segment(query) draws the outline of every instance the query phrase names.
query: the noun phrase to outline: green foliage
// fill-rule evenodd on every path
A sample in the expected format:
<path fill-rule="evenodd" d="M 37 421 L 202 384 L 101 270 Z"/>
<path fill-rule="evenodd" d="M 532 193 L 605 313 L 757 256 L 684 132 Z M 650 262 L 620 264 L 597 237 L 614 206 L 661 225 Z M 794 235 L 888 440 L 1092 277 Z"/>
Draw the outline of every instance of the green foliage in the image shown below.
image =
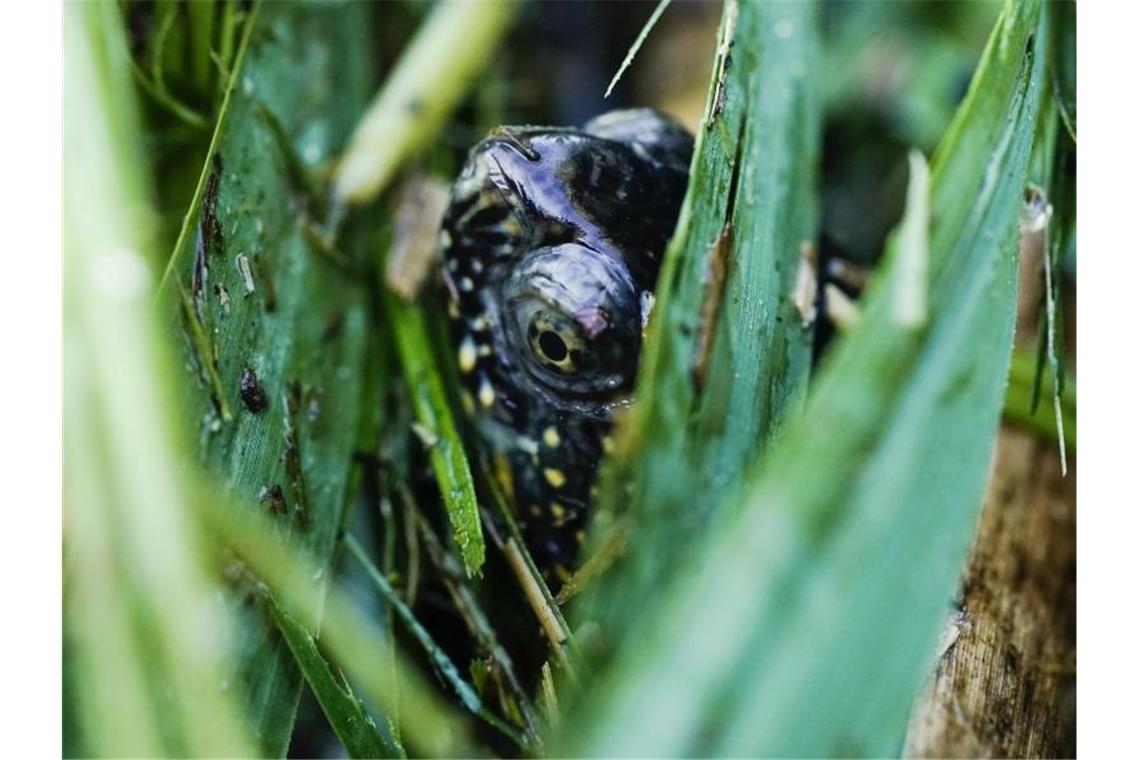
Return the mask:
<path fill-rule="evenodd" d="M 349 271 L 356 264 L 331 254 L 313 239 L 319 207 L 298 174 L 318 171 L 342 149 L 368 98 L 368 6 L 269 3 L 255 6 L 239 49 L 204 170 L 159 292 L 172 334 L 185 333 L 187 371 L 180 376 L 184 417 L 197 429 L 198 455 L 215 478 L 252 508 L 274 512 L 280 534 L 292 537 L 323 566 L 328 566 L 349 491 L 353 452 L 366 409 L 377 402 L 369 395 L 370 314 L 368 285 Z M 288 745 L 303 679 L 286 644 L 261 612 L 232 599 L 229 612 L 238 620 L 238 687 L 243 690 L 264 754 L 282 754 Z"/>
<path fill-rule="evenodd" d="M 406 756 L 399 744 L 381 734 L 364 705 L 354 694 L 351 687 L 343 677 L 336 674 L 322 655 L 312 635 L 273 600 L 267 599 L 275 622 L 336 735 L 350 756 L 355 758 L 368 757 L 397 758 Z"/>
<path fill-rule="evenodd" d="M 390 636 L 361 606 L 341 584 L 323 585 L 327 573 L 298 542 L 281 536 L 272 523 L 273 517 L 246 509 L 220 495 L 206 491 L 195 502 L 196 513 L 217 547 L 224 547 L 230 558 L 225 567 L 225 575 L 238 591 L 258 596 L 269 590 L 273 600 L 307 631 L 320 630 L 320 647 L 383 717 L 400 716 L 394 736 L 416 756 L 471 755 L 467 726 L 457 718 L 456 711 L 442 701 L 405 657 L 393 654 Z M 348 709 L 335 720 L 347 722 L 354 719 L 354 710 Z M 335 709 L 351 708 L 346 704 Z"/>
<path fill-rule="evenodd" d="M 1051 70 L 1053 90 L 1059 112 L 1067 130 L 1074 142 L 1077 138 L 1076 115 L 1077 99 L 1076 76 L 1076 9 L 1075 0 L 1059 0 L 1051 11 L 1056 15 L 1056 22 L 1053 27 L 1053 37 L 1054 54 L 1051 61 Z"/>
<path fill-rule="evenodd" d="M 631 418 L 617 432 L 617 445 L 596 521 L 600 528 L 630 518 L 638 537 L 623 559 L 624 570 L 607 578 L 591 612 L 605 621 L 605 636 L 615 639 L 623 632 L 627 600 L 649 594 L 683 554 L 693 533 L 736 486 L 739 475 L 755 457 L 788 405 L 800 397 L 809 370 L 811 334 L 792 301 L 802 247 L 814 239 L 816 218 L 815 185 L 820 119 L 812 72 L 817 53 L 815 6 L 809 3 L 728 3 L 725 10 L 704 121 L 699 130 L 689 190 L 661 272 Z"/>
<path fill-rule="evenodd" d="M 375 199 L 409 155 L 420 152 L 429 146 L 476 77 L 490 60 L 492 52 L 518 8 L 518 0 L 500 0 L 494 3 L 439 3 L 426 19 L 357 129 L 338 169 L 334 190 L 339 203 L 362 203 Z"/>
<path fill-rule="evenodd" d="M 232 693 L 225 690 L 224 652 L 229 620 L 216 605 L 203 541 L 186 495 L 184 438 L 169 410 L 173 376 L 168 366 L 170 347 L 152 312 L 153 286 L 147 261 L 154 220 L 150 211 L 151 186 L 137 141 L 139 121 L 117 9 L 111 4 L 69 4 L 65 9 L 66 68 L 64 153 L 66 172 L 64 207 L 65 311 L 65 550 L 66 682 L 76 688 L 67 701 L 76 714 L 66 722 L 82 731 L 65 742 L 76 753 L 125 756 L 249 754 L 253 745 Z"/>
<path fill-rule="evenodd" d="M 986 477 L 1008 364 L 1016 290 L 1018 220 L 1046 67 L 1049 16 L 1035 3 L 1010 3 L 998 21 L 969 93 L 936 156 L 928 192 L 922 160 L 913 161 L 907 217 L 883 268 L 872 283 L 859 326 L 836 346 L 814 384 L 806 407 L 750 476 L 735 506 L 721 509 L 694 562 L 640 610 L 626 637 L 629 643 L 580 699 L 583 708 L 563 746 L 570 754 L 831 755 L 885 755 L 897 751 L 912 701 L 925 673 L 967 548 Z"/>
<path fill-rule="evenodd" d="M 415 306 L 404 303 L 393 293 L 384 293 L 385 307 L 402 365 L 416 418 L 428 440 L 432 465 L 454 533 L 454 538 L 468 575 L 478 574 L 483 566 L 485 549 L 471 471 L 447 396 L 442 374 L 431 349 L 431 340 L 422 314 Z"/>
<path fill-rule="evenodd" d="M 1017 225 L 1027 178 L 1044 183 L 1058 210 L 1050 271 L 1072 247 L 1075 95 L 1072 3 L 1007 2 L 952 122 L 947 85 L 968 48 L 963 28 L 915 59 L 896 136 L 926 150 L 944 132 L 930 165 L 912 152 L 906 213 L 863 299 L 858 324 L 837 339 L 809 384 L 813 316 L 795 297 L 818 230 L 818 169 L 824 108 L 850 105 L 853 66 L 825 76 L 819 60 L 860 60 L 889 4 L 844 10 L 823 51 L 817 2 L 727 2 L 685 204 L 665 259 L 632 408 L 618 426 L 590 542 L 598 562 L 576 582 L 576 640 L 521 547 L 521 538 L 481 456 L 466 453 L 429 307 L 376 293 L 377 242 L 387 239 L 391 203 L 363 209 L 408 159 L 433 141 L 491 57 L 518 4 L 442 4 L 432 9 L 302 3 L 155 3 L 153 35 L 133 58 L 116 4 L 68 5 L 66 14 L 65 375 L 65 747 L 79 755 L 285 755 L 306 682 L 330 726 L 351 756 L 482 755 L 490 751 L 587 755 L 888 755 L 898 751 L 911 702 L 926 673 L 974 525 L 1001 406 L 1036 429 L 1053 430 L 1051 409 L 1031 414 L 1038 361 L 1009 351 L 1017 285 Z M 166 187 L 157 205 L 151 181 L 183 171 L 148 165 L 137 135 L 167 134 L 176 122 L 190 149 L 181 159 L 197 176 L 156 302 L 147 264 L 161 258 L 154 212 L 190 191 Z M 385 561 L 376 563 L 343 529 L 366 459 L 381 472 L 380 498 L 411 491 L 414 476 L 435 477 L 441 500 L 383 517 Z M 546 736 L 511 663 L 509 625 L 485 599 L 525 593 L 551 643 L 542 685 Z M 445 637 L 412 601 L 420 540 L 479 646 L 470 682 Z M 422 24 L 367 113 L 378 40 L 399 39 L 390 22 Z M 486 529 L 524 585 L 481 589 Z M 367 591 L 336 580 L 337 548 L 347 549 L 365 570 Z M 1074 394 L 1052 366 L 1067 437 L 1075 430 Z M 407 426 L 413 413 L 427 451 L 421 473 Z M 981 5 L 956 17 L 968 28 L 999 10 Z M 136 87 L 151 105 L 146 130 L 137 117 Z M 434 538 L 435 508 L 452 543 Z"/>

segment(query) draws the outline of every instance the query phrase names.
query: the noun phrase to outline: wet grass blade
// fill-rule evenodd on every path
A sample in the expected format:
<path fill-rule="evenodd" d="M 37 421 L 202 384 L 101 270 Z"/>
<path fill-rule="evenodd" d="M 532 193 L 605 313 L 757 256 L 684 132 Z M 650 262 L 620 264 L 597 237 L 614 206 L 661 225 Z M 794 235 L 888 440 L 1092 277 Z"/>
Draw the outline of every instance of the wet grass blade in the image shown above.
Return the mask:
<path fill-rule="evenodd" d="M 123 26 L 115 4 L 70 4 L 64 8 L 65 61 L 64 338 L 67 356 L 64 381 L 65 447 L 64 532 L 65 612 L 69 649 L 65 654 L 66 678 L 76 691 L 67 702 L 78 714 L 64 721 L 83 735 L 65 737 L 65 745 L 82 755 L 129 756 L 245 756 L 256 750 L 230 694 L 224 690 L 224 643 L 230 631 L 214 599 L 214 589 L 187 493 L 195 482 L 183 472 L 187 446 L 180 446 L 170 398 L 171 352 L 155 327 L 148 246 L 155 221 L 147 169 L 137 140 L 139 121 Z"/>
<path fill-rule="evenodd" d="M 737 485 L 739 476 L 771 437 L 783 413 L 801 396 L 810 364 L 811 333 L 792 301 L 802 247 L 814 240 L 817 209 L 815 191 L 820 122 L 819 105 L 811 72 L 818 55 L 815 3 L 739 3 L 729 0 L 725 6 L 705 117 L 699 130 L 688 192 L 661 273 L 632 414 L 618 428 L 595 524 L 602 529 L 632 519 L 637 537 L 615 571 L 607 574 L 591 614 L 610 619 L 613 637 L 620 637 L 627 611 L 620 599 L 641 598 L 680 560 L 693 535 Z M 595 547 L 606 542 L 595 530 Z"/>
<path fill-rule="evenodd" d="M 480 574 L 485 557 L 485 547 L 472 475 L 447 396 L 440 371 L 432 352 L 432 344 L 424 317 L 416 305 L 406 303 L 385 289 L 383 298 L 417 421 L 429 438 L 430 459 L 452 527 L 454 539 L 468 576 Z"/>
<path fill-rule="evenodd" d="M 328 565 L 351 482 L 351 462 L 362 417 L 377 383 L 369 381 L 369 280 L 350 271 L 351 261 L 338 266 L 311 234 L 319 207 L 297 171 L 315 175 L 342 149 L 369 96 L 369 5 L 335 7 L 319 4 L 267 3 L 255 5 L 236 57 L 205 166 L 162 284 L 160 295 L 172 338 L 184 342 L 186 371 L 179 377 L 186 419 L 195 427 L 200 461 L 241 502 L 273 513 L 279 534 L 291 537 L 321 566 Z M 237 690 L 243 695 L 266 756 L 285 753 L 303 683 L 286 643 L 264 617 L 231 599 L 239 627 Z M 351 251 L 355 240 L 350 231 L 338 244 Z"/>
<path fill-rule="evenodd" d="M 1008 371 L 1016 297 L 1019 214 L 1046 70 L 1049 10 L 1036 2 L 1008 3 L 1004 7 L 965 100 L 933 161 L 929 191 L 929 235 L 922 235 L 926 191 L 922 163 L 913 161 L 907 216 L 868 292 L 859 326 L 835 346 L 813 387 L 803 415 L 786 426 L 779 442 L 747 478 L 736 507 L 720 514 L 680 585 L 664 589 L 627 636 L 639 645 L 635 654 L 616 663 L 583 699 L 576 732 L 563 746 L 572 754 L 678 754 L 750 756 L 883 756 L 898 753 L 912 700 L 929 667 L 980 505 Z M 917 282 L 906 275 L 921 269 L 922 248 L 928 249 L 926 311 L 921 321 L 899 304 Z"/>
<path fill-rule="evenodd" d="M 281 632 L 317 701 L 338 738 L 351 758 L 401 758 L 406 756 L 399 744 L 384 736 L 379 730 L 361 701 L 356 697 L 348 683 L 337 676 L 324 658 L 311 634 L 298 622 L 269 597 L 266 601 Z"/>

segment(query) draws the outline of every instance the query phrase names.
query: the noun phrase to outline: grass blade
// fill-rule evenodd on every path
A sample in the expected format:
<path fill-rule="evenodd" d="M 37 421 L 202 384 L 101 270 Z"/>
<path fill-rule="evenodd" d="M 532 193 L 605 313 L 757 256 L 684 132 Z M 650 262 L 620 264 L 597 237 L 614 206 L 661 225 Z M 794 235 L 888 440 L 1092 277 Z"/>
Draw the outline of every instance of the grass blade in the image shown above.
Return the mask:
<path fill-rule="evenodd" d="M 520 747 L 526 747 L 526 740 L 518 730 L 501 719 L 484 706 L 480 697 L 472 685 L 463 679 L 454 663 L 444 650 L 436 643 L 430 633 L 416 618 L 414 614 L 395 592 L 388 581 L 376 568 L 354 537 L 348 536 L 347 543 L 349 550 L 360 563 L 372 581 L 395 611 L 403 623 L 422 646 L 436 670 L 454 691 L 462 704 L 471 712 L 515 742 Z"/>
<path fill-rule="evenodd" d="M 1017 226 L 1045 72 L 1048 15 L 1038 2 L 1006 3 L 967 97 L 934 160 L 930 193 L 928 318 L 921 324 L 896 318 L 896 302 L 906 262 L 921 246 L 923 172 L 912 172 L 912 201 L 902 235 L 890 247 L 886 265 L 872 283 L 859 326 L 836 345 L 811 392 L 804 416 L 788 424 L 779 442 L 747 481 L 737 508 L 719 515 L 689 574 L 675 589 L 664 589 L 627 637 L 638 644 L 635 655 L 621 659 L 584 698 L 577 726 L 591 729 L 564 738 L 571 754 L 679 754 L 749 756 L 884 756 L 898 752 L 912 701 L 928 667 L 964 559 L 985 483 L 1008 367 L 1016 296 Z"/>
<path fill-rule="evenodd" d="M 820 116 L 811 74 L 817 55 L 815 3 L 740 3 L 728 0 L 703 124 L 699 131 L 687 195 L 660 277 L 632 413 L 618 428 L 616 450 L 605 474 L 596 525 L 602 529 L 622 523 L 638 537 L 613 572 L 608 573 L 589 613 L 610 622 L 625 619 L 624 599 L 644 598 L 680 559 L 694 532 L 737 486 L 739 475 L 765 445 L 784 411 L 800 397 L 809 370 L 811 333 L 795 309 L 792 298 L 802 246 L 815 238 L 816 209 L 815 192 Z M 606 636 L 620 637 L 623 626 L 614 623 Z M 594 547 L 606 543 L 595 531 Z"/>
<path fill-rule="evenodd" d="M 402 758 L 406 755 L 398 744 L 388 739 L 380 732 L 363 705 L 346 682 L 336 676 L 323 656 L 311 634 L 298 622 L 269 597 L 267 603 L 281 632 L 308 684 L 335 733 L 351 758 L 381 757 L 386 758 Z"/>
<path fill-rule="evenodd" d="M 272 599 L 306 630 L 321 629 L 321 644 L 329 657 L 385 716 L 399 715 L 402 743 L 416 756 L 472 756 L 465 723 L 451 706 L 441 701 L 417 669 L 391 647 L 391 636 L 355 604 L 348 590 L 336 583 L 326 588 L 321 580 L 328 574 L 297 541 L 280 537 L 271 517 L 241 507 L 232 500 L 202 493 L 195 503 L 198 516 L 217 542 L 232 552 L 233 558 L 224 569 L 227 577 L 238 581 L 239 589 L 260 599 L 264 590 L 258 584 L 249 589 L 250 579 L 266 586 Z"/>
<path fill-rule="evenodd" d="M 437 4 L 423 27 L 412 41 L 354 133 L 348 150 L 341 161 L 334 184 L 336 203 L 361 204 L 373 199 L 382 190 L 406 157 L 430 144 L 475 78 L 492 58 L 492 52 L 505 32 L 519 4 L 516 0 L 487 3 L 469 3 L 450 1 Z"/>
<path fill-rule="evenodd" d="M 66 617 L 75 655 L 71 658 L 84 753 L 114 756 L 236 756 L 255 751 L 230 695 L 224 692 L 224 646 L 229 630 L 213 599 L 214 591 L 201 552 L 201 540 L 186 494 L 193 479 L 186 478 L 169 396 L 170 358 L 155 325 L 147 248 L 154 222 L 151 190 L 137 140 L 139 123 L 125 36 L 116 4 L 72 4 L 65 7 L 65 192 L 64 203 L 65 273 L 65 497 Z M 195 611 L 191 625 L 185 610 Z"/>
<path fill-rule="evenodd" d="M 626 70 L 629 66 L 668 5 L 671 0 L 659 0 L 658 4 L 642 28 L 621 64 L 608 85 L 603 97 L 608 98 Z"/>
<path fill-rule="evenodd" d="M 1041 439 L 1056 440 L 1057 430 L 1054 407 L 1042 405 L 1033 410 L 1030 402 L 1033 391 L 1038 362 L 1037 357 L 1023 350 L 1014 350 L 1011 360 L 1010 376 L 1004 404 L 1003 414 L 1006 419 L 1017 422 L 1031 430 Z M 1076 399 L 1075 384 L 1068 382 L 1060 395 L 1065 446 L 1068 452 L 1076 454 Z"/>
<path fill-rule="evenodd" d="M 321 4 L 269 3 L 255 5 L 239 48 L 205 166 L 159 292 L 172 335 L 185 335 L 187 371 L 181 377 L 186 418 L 198 431 L 198 455 L 208 470 L 244 503 L 273 512 L 280 535 L 293 537 L 321 566 L 328 566 L 352 478 L 351 457 L 374 383 L 368 381 L 371 316 L 367 280 L 334 263 L 310 233 L 319 208 L 298 172 L 313 176 L 344 144 L 369 92 L 369 5 L 335 7 Z M 302 686 L 301 676 L 283 639 L 264 618 L 232 599 L 232 612 L 239 621 L 237 689 L 246 700 L 265 755 L 282 755 L 287 748 Z"/>
<path fill-rule="evenodd" d="M 430 336 L 422 314 L 414 304 L 407 304 L 385 289 L 383 298 L 417 420 L 433 439 L 430 444 L 430 459 L 453 530 L 453 535 L 468 576 L 480 574 L 485 557 L 485 547 L 472 475 L 435 358 L 432 353 Z"/>
<path fill-rule="evenodd" d="M 1054 24 L 1053 59 L 1051 63 L 1053 92 L 1060 115 L 1068 133 L 1075 143 L 1077 138 L 1077 123 L 1076 119 L 1077 97 L 1076 56 L 1076 6 L 1074 0 L 1063 0 L 1056 3 L 1053 11 L 1057 16 Z"/>

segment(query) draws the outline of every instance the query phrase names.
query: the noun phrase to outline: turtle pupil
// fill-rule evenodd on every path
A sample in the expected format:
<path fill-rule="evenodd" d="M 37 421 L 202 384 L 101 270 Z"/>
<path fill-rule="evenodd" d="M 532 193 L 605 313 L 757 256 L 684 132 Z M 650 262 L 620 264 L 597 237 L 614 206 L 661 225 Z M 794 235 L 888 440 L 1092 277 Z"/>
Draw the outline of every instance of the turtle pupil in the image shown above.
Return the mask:
<path fill-rule="evenodd" d="M 562 338 L 557 334 L 551 331 L 544 331 L 539 337 L 539 347 L 547 358 L 555 362 L 562 362 L 568 355 L 568 350 L 566 345 Z"/>

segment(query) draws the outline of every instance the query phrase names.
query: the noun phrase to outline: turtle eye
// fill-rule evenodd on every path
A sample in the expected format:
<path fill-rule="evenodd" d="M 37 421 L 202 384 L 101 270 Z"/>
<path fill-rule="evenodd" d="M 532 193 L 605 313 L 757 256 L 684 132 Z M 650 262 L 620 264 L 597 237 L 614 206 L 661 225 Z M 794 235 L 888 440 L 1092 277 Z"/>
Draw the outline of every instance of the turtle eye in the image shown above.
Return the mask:
<path fill-rule="evenodd" d="M 526 329 L 527 341 L 531 352 L 539 364 L 546 368 L 562 375 L 573 375 L 581 369 L 580 364 L 587 349 L 580 332 L 569 318 L 548 309 L 539 308 L 532 312 Z"/>
<path fill-rule="evenodd" d="M 568 358 L 568 349 L 564 340 L 556 333 L 552 331 L 543 331 L 539 337 L 539 350 L 546 359 L 556 364 L 563 361 Z"/>
<path fill-rule="evenodd" d="M 625 273 L 615 262 L 578 244 L 562 244 L 530 252 L 504 283 L 501 301 L 509 317 L 503 320 L 507 342 L 528 378 L 548 392 L 579 398 L 610 398 L 628 388 L 635 374 L 640 342 L 640 305 Z"/>

